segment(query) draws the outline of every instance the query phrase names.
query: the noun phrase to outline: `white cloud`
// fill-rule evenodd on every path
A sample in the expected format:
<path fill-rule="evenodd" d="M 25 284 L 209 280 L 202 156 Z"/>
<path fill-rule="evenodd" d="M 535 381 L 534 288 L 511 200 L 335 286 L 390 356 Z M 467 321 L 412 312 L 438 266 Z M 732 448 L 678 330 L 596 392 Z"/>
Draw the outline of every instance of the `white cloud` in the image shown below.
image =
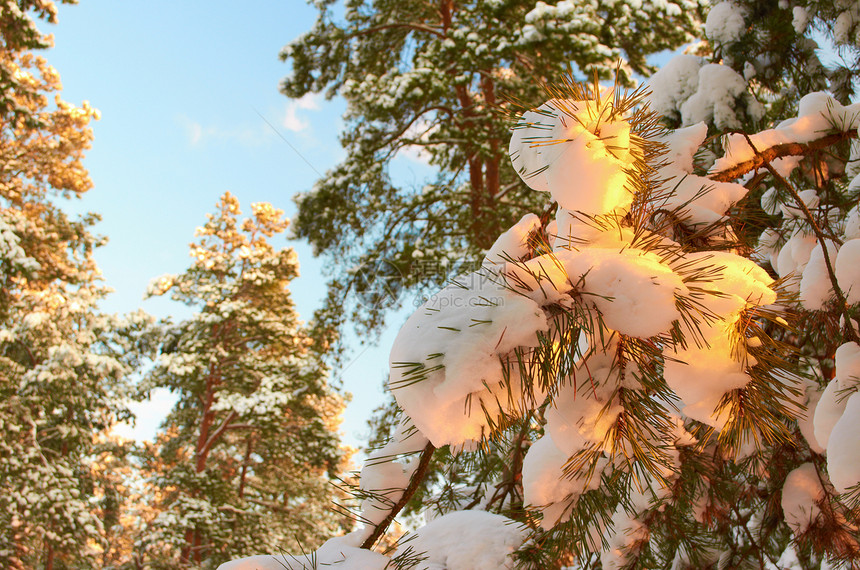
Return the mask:
<path fill-rule="evenodd" d="M 287 101 L 283 117 L 269 122 L 264 116 L 262 121 L 255 121 L 253 125 L 243 124 L 236 126 L 206 125 L 192 119 L 184 114 L 177 116 L 176 120 L 184 129 L 190 146 L 199 146 L 210 143 L 233 143 L 248 147 L 257 147 L 271 143 L 283 134 L 278 131 L 282 128 L 289 132 L 298 133 L 309 145 L 313 140 L 311 122 L 304 116 L 305 112 L 319 110 L 322 95 L 310 93 L 300 98 Z"/>
<path fill-rule="evenodd" d="M 229 128 L 213 125 L 204 125 L 184 115 L 180 115 L 177 120 L 185 130 L 190 146 L 198 146 L 211 142 L 232 142 L 248 147 L 256 147 L 271 142 L 272 135 L 270 131 L 265 125 L 253 127 L 245 125 Z"/>
<path fill-rule="evenodd" d="M 291 99 L 287 104 L 284 118 L 281 125 L 289 131 L 296 132 L 306 130 L 310 125 L 309 121 L 301 117 L 298 112 L 300 110 L 317 110 L 320 108 L 319 104 L 320 94 L 313 93 L 309 93 L 298 99 Z"/>
<path fill-rule="evenodd" d="M 439 128 L 439 124 L 432 124 L 422 118 L 418 118 L 403 134 L 403 138 L 426 142 L 432 134 L 436 132 Z M 408 145 L 398 149 L 398 154 L 424 165 L 429 165 L 431 156 L 424 145 Z"/>

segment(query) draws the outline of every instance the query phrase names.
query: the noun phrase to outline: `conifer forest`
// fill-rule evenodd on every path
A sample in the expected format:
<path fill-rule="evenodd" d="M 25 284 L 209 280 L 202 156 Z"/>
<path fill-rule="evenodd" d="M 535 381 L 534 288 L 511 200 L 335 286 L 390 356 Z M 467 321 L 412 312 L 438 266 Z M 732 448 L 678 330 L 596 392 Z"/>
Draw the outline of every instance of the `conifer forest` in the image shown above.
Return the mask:
<path fill-rule="evenodd" d="M 314 15 L 300 35 L 281 37 L 279 99 L 308 108 L 316 98 L 342 105 L 334 160 L 309 187 L 292 187 L 275 201 L 245 203 L 225 187 L 196 220 L 183 270 L 152 277 L 145 295 L 178 308 L 170 315 L 103 309 L 119 285 L 104 277 L 96 259 L 108 240 L 87 202 L 95 185 L 87 157 L 98 145 L 99 102 L 68 102 L 52 58 L 54 36 L 75 0 L 0 0 L 0 567 L 12 570 L 163 569 L 280 570 L 711 569 L 830 570 L 860 568 L 860 4 L 847 0 L 319 0 L 288 0 Z M 386 391 L 363 423 L 360 450 L 344 441 L 344 414 L 353 397 L 339 380 L 360 346 L 384 342 L 387 374 L 362 380 Z M 156 393 L 170 393 L 153 437 L 129 437 L 121 430 Z M 291 292 L 300 273 L 321 298 L 310 311 L 299 306 Z M 401 175 L 403 156 L 422 166 L 420 179 Z M 299 245 L 314 253 L 314 270 L 299 268 Z M 282 139 L 300 156 L 303 139 Z"/>

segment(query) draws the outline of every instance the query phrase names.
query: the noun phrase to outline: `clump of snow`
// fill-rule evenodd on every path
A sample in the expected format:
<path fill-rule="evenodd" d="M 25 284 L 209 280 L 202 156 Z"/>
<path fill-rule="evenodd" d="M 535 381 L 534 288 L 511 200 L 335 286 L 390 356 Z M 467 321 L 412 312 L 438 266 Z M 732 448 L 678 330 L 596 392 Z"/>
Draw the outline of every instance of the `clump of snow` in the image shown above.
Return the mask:
<path fill-rule="evenodd" d="M 547 330 L 547 319 L 539 305 L 530 298 L 511 291 L 502 278 L 491 271 L 482 270 L 467 275 L 432 297 L 407 320 L 396 337 L 390 355 L 390 387 L 398 403 L 414 422 L 416 427 L 435 445 L 470 445 L 490 434 L 488 414 L 516 414 L 522 402 L 509 399 L 510 394 L 519 394 L 517 365 L 511 366 L 507 376 L 502 361 L 514 359 L 512 351 L 519 347 L 532 347 L 539 343 L 537 332 Z M 511 383 L 516 384 L 516 389 L 508 390 Z"/>
<path fill-rule="evenodd" d="M 810 254 L 809 259 L 803 271 L 799 287 L 800 301 L 805 308 L 812 311 L 823 310 L 828 302 L 835 296 L 827 268 L 823 250 L 820 243 L 817 243 Z M 829 260 L 833 264 L 837 258 L 838 246 L 830 241 L 826 241 Z"/>
<path fill-rule="evenodd" d="M 817 244 L 815 237 L 797 229 L 779 251 L 777 256 L 775 268 L 780 277 L 787 279 L 786 284 L 786 290 L 799 293 L 800 287 L 800 279 L 814 249 Z"/>
<path fill-rule="evenodd" d="M 551 434 L 547 433 L 535 442 L 529 449 L 523 463 L 522 478 L 525 503 L 542 513 L 541 526 L 545 529 L 550 529 L 570 515 L 570 510 L 581 494 L 588 490 L 597 488 L 600 483 L 600 474 L 609 462 L 604 457 L 595 465 L 592 473 L 565 473 L 565 467 L 570 456 L 559 449 L 553 440 Z"/>
<path fill-rule="evenodd" d="M 648 534 L 647 527 L 626 512 L 623 506 L 619 504 L 611 519 L 612 531 L 609 535 L 607 548 L 600 553 L 600 560 L 602 568 L 607 570 L 625 568 L 628 560 L 628 549 L 631 544 L 637 541 L 647 540 Z"/>
<path fill-rule="evenodd" d="M 635 248 L 622 248 L 618 250 L 598 247 L 584 247 L 577 250 L 561 250 L 520 263 L 508 265 L 505 274 L 509 283 L 528 293 L 537 301 L 556 301 L 559 294 L 576 293 L 585 297 L 586 302 L 597 309 L 608 327 L 631 336 L 648 337 L 667 331 L 680 316 L 675 304 L 675 296 L 687 290 L 681 278 L 655 254 Z"/>
<path fill-rule="evenodd" d="M 856 2 L 848 0 L 843 0 L 836 5 L 841 10 L 834 23 L 833 32 L 834 39 L 837 44 L 852 44 L 856 45 L 860 44 L 860 29 L 857 28 L 860 23 L 860 5 Z"/>
<path fill-rule="evenodd" d="M 749 260 L 726 252 L 703 252 L 688 255 L 686 262 L 692 267 L 698 264 L 706 278 L 700 285 L 704 291 L 712 291 L 701 301 L 717 319 L 698 324 L 699 333 L 706 344 L 689 343 L 687 347 L 668 348 L 665 352 L 667 357 L 664 367 L 664 377 L 667 383 L 686 405 L 682 410 L 689 417 L 716 427 L 721 428 L 728 419 L 725 414 L 716 414 L 716 408 L 723 395 L 732 390 L 744 387 L 751 380 L 747 370 L 757 363 L 742 347 L 737 346 L 735 327 L 742 311 L 750 307 L 769 305 L 776 301 L 776 294 L 770 287 L 772 280 L 765 271 Z M 698 285 L 692 280 L 687 286 Z M 694 331 L 688 330 L 686 335 L 692 335 Z"/>
<path fill-rule="evenodd" d="M 649 103 L 656 112 L 668 117 L 680 118 L 683 126 L 690 126 L 699 122 L 714 123 L 720 130 L 733 129 L 740 127 L 738 116 L 742 111 L 756 121 L 764 114 L 764 107 L 747 92 L 747 80 L 756 74 L 753 65 L 746 68 L 743 77 L 727 65 L 707 63 L 701 58 L 690 55 L 678 55 L 673 58 L 649 79 L 650 90 Z M 726 38 L 733 37 L 731 26 L 723 31 Z M 733 4 L 727 2 L 714 7 L 726 6 L 723 10 L 730 10 Z"/>
<path fill-rule="evenodd" d="M 848 342 L 843 344 L 836 350 L 835 357 L 835 366 L 836 364 L 835 376 L 841 390 L 848 390 L 860 383 L 860 346 L 854 342 Z"/>
<path fill-rule="evenodd" d="M 614 357 L 617 342 L 610 342 L 608 346 L 591 354 L 583 360 L 572 375 L 564 380 L 552 405 L 546 412 L 547 428 L 557 447 L 568 456 L 594 445 L 602 447 L 623 408 L 617 398 L 617 391 L 621 386 L 620 371 Z M 633 378 L 633 371 L 629 371 L 630 377 Z"/>
<path fill-rule="evenodd" d="M 860 302 L 860 239 L 851 239 L 843 244 L 836 259 L 834 272 L 836 276 L 839 287 L 845 295 L 846 301 L 850 304 L 855 304 Z"/>
<path fill-rule="evenodd" d="M 811 450 L 822 455 L 826 450 L 818 441 L 815 437 L 813 418 L 815 417 L 817 407 L 822 395 L 817 383 L 811 380 L 805 380 L 800 382 L 805 387 L 804 401 L 801 402 L 805 408 L 806 412 L 802 416 L 798 418 L 798 426 L 802 434 L 806 440 Z"/>
<path fill-rule="evenodd" d="M 843 232 L 843 236 L 846 241 L 860 238 L 860 203 L 851 208 L 846 215 L 844 228 Z"/>
<path fill-rule="evenodd" d="M 618 208 L 624 208 L 632 202 L 633 196 L 628 186 L 626 171 L 635 159 L 631 152 L 629 123 L 623 120 L 610 120 L 607 106 L 611 104 L 611 97 L 605 97 L 599 101 L 551 100 L 534 111 L 526 112 L 514 129 L 509 150 L 514 168 L 528 185 L 538 191 L 549 191 L 560 208 L 594 214 L 606 214 Z"/>
<path fill-rule="evenodd" d="M 265 555 L 252 556 L 227 562 L 219 566 L 217 570 L 302 570 L 321 567 L 337 570 L 383 570 L 390 567 L 391 559 L 381 554 L 365 549 L 358 548 L 359 542 L 355 533 L 331 538 L 312 554 L 293 555 L 289 554 Z"/>
<path fill-rule="evenodd" d="M 780 207 L 780 203 L 777 189 L 774 187 L 770 187 L 761 195 L 760 203 L 763 210 L 770 215 L 776 215 L 781 213 Z M 766 229 L 773 231 L 771 227 Z"/>
<path fill-rule="evenodd" d="M 656 505 L 670 493 L 669 489 L 655 482 L 652 477 L 647 477 L 645 481 L 635 484 L 630 484 L 627 495 L 628 499 L 627 504 L 619 504 L 616 509 L 611 519 L 611 525 L 607 533 L 607 547 L 600 554 L 601 565 L 605 569 L 618 569 L 628 567 L 629 559 L 636 551 L 636 547 L 647 541 L 649 536 L 648 527 L 639 520 L 646 511 Z M 669 480 L 676 478 L 676 473 L 666 474 Z"/>
<path fill-rule="evenodd" d="M 512 261 L 525 258 L 529 254 L 528 241 L 529 236 L 540 227 L 540 219 L 536 215 L 529 213 L 497 239 L 485 256 L 484 264 L 491 266 L 502 264 Z"/>
<path fill-rule="evenodd" d="M 369 454 L 360 473 L 360 489 L 367 494 L 361 505 L 362 520 L 364 524 L 363 530 L 357 531 L 357 535 L 363 540 L 372 533 L 373 528 L 386 517 L 395 503 L 400 500 L 418 464 L 414 457 L 405 463 L 396 460 L 400 457 L 413 455 L 423 450 L 427 443 L 427 438 L 415 429 L 408 418 L 404 418 L 398 425 L 390 441 L 385 445 Z"/>
<path fill-rule="evenodd" d="M 816 407 L 813 422 L 815 440 L 827 450 L 830 437 L 833 429 L 835 425 L 841 417 L 844 411 L 846 403 L 845 398 L 839 398 L 840 387 L 838 380 L 831 380 L 821 395 Z"/>
<path fill-rule="evenodd" d="M 730 1 L 725 1 L 717 4 L 712 7 L 708 15 L 705 25 L 705 34 L 710 40 L 719 44 L 729 44 L 738 41 L 742 35 L 746 27 L 745 20 L 745 14 L 742 8 Z"/>
<path fill-rule="evenodd" d="M 722 219 L 731 206 L 746 195 L 747 191 L 741 184 L 718 182 L 693 174 L 693 155 L 707 136 L 707 126 L 703 121 L 692 126 L 671 131 L 660 139 L 667 147 L 665 165 L 659 170 L 659 176 L 667 181 L 666 186 L 672 189 L 662 200 L 658 208 L 675 211 L 691 226 L 712 224 Z"/>
<path fill-rule="evenodd" d="M 816 191 L 811 189 L 799 191 L 798 196 L 806 207 L 811 211 L 818 207 L 820 199 Z M 780 204 L 779 208 L 782 214 L 787 218 L 803 218 L 805 215 L 801 206 L 795 203 L 791 203 L 789 204 Z"/>
<path fill-rule="evenodd" d="M 656 112 L 664 116 L 673 116 L 683 103 L 695 94 L 698 89 L 699 81 L 699 70 L 705 62 L 701 57 L 683 54 L 674 57 L 654 74 L 649 80 L 650 94 L 648 98 L 651 107 Z"/>
<path fill-rule="evenodd" d="M 843 493 L 860 483 L 860 439 L 860 393 L 856 392 L 848 398 L 844 412 L 833 428 L 827 446 L 827 463 L 828 471 L 831 481 L 838 492 Z"/>
<path fill-rule="evenodd" d="M 531 111 L 526 111 L 522 116 L 513 130 L 509 146 L 509 154 L 514 168 L 527 185 L 535 190 L 549 192 L 548 184 L 542 172 L 548 162 L 548 158 L 543 155 L 547 150 L 545 142 L 552 139 L 555 127 L 555 123 L 560 112 L 550 101 Z"/>
<path fill-rule="evenodd" d="M 789 473 L 783 486 L 781 503 L 786 523 L 796 535 L 804 533 L 814 522 L 821 510 L 817 503 L 825 497 L 825 493 L 820 481 L 814 463 L 805 463 Z"/>
<path fill-rule="evenodd" d="M 402 538 L 394 557 L 404 554 L 411 549 L 411 553 L 426 558 L 414 568 L 418 570 L 490 570 L 515 568 L 511 554 L 524 543 L 528 535 L 528 528 L 503 516 L 483 511 L 467 510 L 451 512 L 433 520 L 416 531 Z"/>
<path fill-rule="evenodd" d="M 797 34 L 804 34 L 810 22 L 811 18 L 805 7 L 801 6 L 794 6 L 792 12 L 792 24 Z"/>
<path fill-rule="evenodd" d="M 696 93 L 684 102 L 680 107 L 683 124 L 690 125 L 702 121 L 707 123 L 712 121 L 721 130 L 740 128 L 740 122 L 737 117 L 736 109 L 738 100 L 746 93 L 746 80 L 730 67 L 718 64 L 708 64 L 701 67 L 698 74 L 698 84 Z M 753 118 L 757 113 L 757 109 L 752 100 L 747 99 L 748 109 L 753 111 Z"/>

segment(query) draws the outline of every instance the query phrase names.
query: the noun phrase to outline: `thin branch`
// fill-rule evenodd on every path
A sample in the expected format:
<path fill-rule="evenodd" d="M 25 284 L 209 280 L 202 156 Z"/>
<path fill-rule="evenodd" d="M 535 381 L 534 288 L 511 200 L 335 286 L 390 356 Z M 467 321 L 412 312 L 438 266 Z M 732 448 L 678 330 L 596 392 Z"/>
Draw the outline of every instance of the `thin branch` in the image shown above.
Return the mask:
<path fill-rule="evenodd" d="M 516 188 L 521 184 L 519 179 L 501 188 L 492 198 L 495 201 L 497 201 L 504 196 L 511 190 Z"/>
<path fill-rule="evenodd" d="M 371 34 L 388 29 L 396 29 L 400 28 L 409 30 L 429 33 L 443 39 L 445 36 L 440 30 L 418 23 L 390 23 L 369 27 L 352 33 L 347 35 L 348 40 L 350 38 Z"/>
<path fill-rule="evenodd" d="M 755 150 L 755 157 L 724 170 L 709 174 L 708 178 L 721 182 L 728 182 L 733 181 L 747 173 L 766 166 L 775 159 L 790 156 L 802 156 L 831 146 L 842 141 L 858 137 L 858 129 L 852 129 L 847 131 L 830 134 L 822 138 L 805 143 L 788 143 L 776 145 L 760 151 Z M 740 133 L 746 138 L 748 143 L 752 146 L 748 136 L 744 133 Z"/>
<path fill-rule="evenodd" d="M 824 234 L 812 214 L 791 183 L 789 182 L 773 168 L 768 158 L 759 152 L 748 135 L 743 133 L 747 142 L 754 152 L 757 158 L 761 158 L 761 163 L 780 184 L 790 193 L 812 228 L 820 245 L 830 281 L 840 307 L 840 311 L 844 317 L 845 323 L 844 331 L 849 340 L 855 342 L 860 342 L 860 339 L 854 330 L 846 310 L 848 305 L 839 285 L 835 274 L 826 243 L 828 239 Z M 854 137 L 858 131 L 854 129 Z"/>
<path fill-rule="evenodd" d="M 370 536 L 362 543 L 361 548 L 366 549 L 371 549 L 375 543 L 382 535 L 397 515 L 412 497 L 425 477 L 430 461 L 436 448 L 433 444 L 428 442 L 421 454 L 418 467 L 412 476 L 409 483 L 400 499 L 394 504 L 389 513 L 374 529 Z"/>
<path fill-rule="evenodd" d="M 258 426 L 251 424 L 230 424 L 232 425 L 228 425 L 225 429 L 229 430 L 246 429 L 258 429 L 259 426 Z"/>
<path fill-rule="evenodd" d="M 281 512 L 291 512 L 292 509 L 284 505 L 276 503 L 261 500 L 253 498 L 246 498 L 245 500 L 251 503 L 259 505 L 270 509 L 274 511 Z"/>

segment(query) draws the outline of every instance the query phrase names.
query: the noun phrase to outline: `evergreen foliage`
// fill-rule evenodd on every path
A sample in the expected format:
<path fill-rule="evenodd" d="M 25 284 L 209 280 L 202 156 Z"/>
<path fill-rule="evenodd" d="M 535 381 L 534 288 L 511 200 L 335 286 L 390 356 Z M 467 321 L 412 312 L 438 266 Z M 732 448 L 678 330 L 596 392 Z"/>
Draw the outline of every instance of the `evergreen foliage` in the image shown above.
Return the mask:
<path fill-rule="evenodd" d="M 44 59 L 29 50 L 49 46 L 49 38 L 41 34 L 26 11 L 31 10 L 52 22 L 55 10 L 51 2 L 4 2 L 0 10 L 0 251 L 0 541 L 0 566 L 14 569 L 96 567 L 106 562 L 116 519 L 115 497 L 122 493 L 122 482 L 104 472 L 99 457 L 126 453 L 108 435 L 114 424 L 131 416 L 126 407 L 127 377 L 138 362 L 133 349 L 148 320 L 141 314 L 122 319 L 101 314 L 96 303 L 106 295 L 92 253 L 103 241 L 89 232 L 97 217 L 91 213 L 75 220 L 56 204 L 57 197 L 78 198 L 93 185 L 81 161 L 93 138 L 89 123 L 99 114 L 87 104 L 76 106 L 60 99 L 59 75 Z"/>
<path fill-rule="evenodd" d="M 624 62 L 619 72 L 622 84 L 630 84 L 633 73 L 651 74 L 645 57 L 665 49 L 673 49 L 694 39 L 705 3 L 699 0 L 684 0 L 676 3 L 630 1 L 562 2 L 557 7 L 526 0 L 477 1 L 447 0 L 424 2 L 370 1 L 316 2 L 320 14 L 314 28 L 284 48 L 282 56 L 293 68 L 281 89 L 292 98 L 316 91 L 347 99 L 346 125 L 341 138 L 347 158 L 318 181 L 312 191 L 299 197 L 295 234 L 308 240 L 318 252 L 326 254 L 334 268 L 328 303 L 321 312 L 320 324 L 336 327 L 346 318 L 374 331 L 403 291 L 431 292 L 464 269 L 464 260 L 479 260 L 482 252 L 525 211 L 541 208 L 541 201 L 522 184 L 507 159 L 508 117 L 500 109 L 510 108 L 507 97 L 531 101 L 539 97 L 541 81 L 561 76 L 570 66 L 589 77 L 595 71 L 605 80 L 613 75 L 619 58 Z M 392 162 L 410 153 L 429 163 L 439 174 L 420 188 L 402 184 L 392 179 Z"/>

